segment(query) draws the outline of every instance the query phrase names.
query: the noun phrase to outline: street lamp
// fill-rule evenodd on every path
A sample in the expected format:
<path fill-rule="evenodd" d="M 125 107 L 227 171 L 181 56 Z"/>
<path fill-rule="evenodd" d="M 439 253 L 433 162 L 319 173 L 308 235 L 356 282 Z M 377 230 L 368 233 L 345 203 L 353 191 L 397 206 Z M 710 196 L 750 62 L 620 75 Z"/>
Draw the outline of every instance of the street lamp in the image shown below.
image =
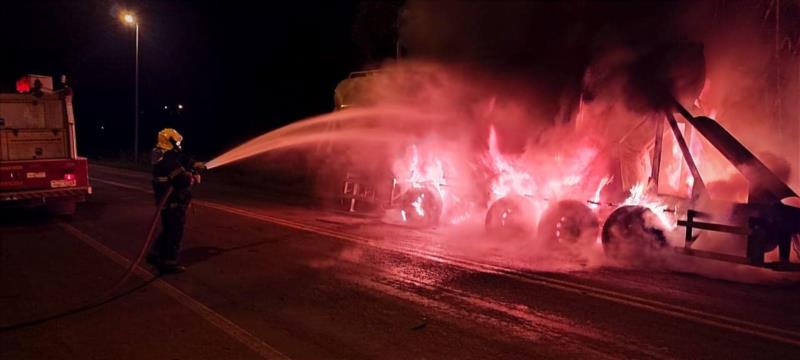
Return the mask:
<path fill-rule="evenodd" d="M 134 161 L 138 163 L 138 146 L 139 124 L 139 24 L 133 13 L 124 13 L 122 16 L 122 20 L 127 24 L 135 27 L 135 86 L 134 133 Z"/>

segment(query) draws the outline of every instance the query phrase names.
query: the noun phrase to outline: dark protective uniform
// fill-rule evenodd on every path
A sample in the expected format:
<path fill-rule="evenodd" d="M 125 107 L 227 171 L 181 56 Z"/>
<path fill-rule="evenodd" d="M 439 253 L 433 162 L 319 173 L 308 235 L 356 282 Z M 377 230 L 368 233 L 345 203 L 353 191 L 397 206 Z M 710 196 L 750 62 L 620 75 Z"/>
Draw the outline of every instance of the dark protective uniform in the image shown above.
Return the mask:
<path fill-rule="evenodd" d="M 151 156 L 153 180 L 153 184 L 156 206 L 159 205 L 170 187 L 174 188 L 161 211 L 162 231 L 154 243 L 150 253 L 157 257 L 159 263 L 174 263 L 177 259 L 186 220 L 186 212 L 192 199 L 191 187 L 194 181 L 193 173 L 189 169 L 193 169 L 194 161 L 177 150 L 165 150 L 158 148 L 154 148 Z"/>

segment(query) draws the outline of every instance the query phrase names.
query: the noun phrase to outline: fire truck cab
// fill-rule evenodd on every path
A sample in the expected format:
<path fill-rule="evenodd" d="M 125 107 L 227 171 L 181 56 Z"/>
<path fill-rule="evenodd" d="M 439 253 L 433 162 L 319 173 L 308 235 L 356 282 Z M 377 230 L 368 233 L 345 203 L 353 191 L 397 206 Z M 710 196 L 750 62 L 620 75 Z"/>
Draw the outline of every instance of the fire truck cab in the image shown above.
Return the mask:
<path fill-rule="evenodd" d="M 17 81 L 17 93 L 0 93 L 0 207 L 24 207 L 45 206 L 56 214 L 70 214 L 75 212 L 76 203 L 84 201 L 92 191 L 89 181 L 87 159 L 77 156 L 76 138 L 71 89 L 65 85 L 60 90 L 54 90 L 52 76 L 28 75 Z"/>

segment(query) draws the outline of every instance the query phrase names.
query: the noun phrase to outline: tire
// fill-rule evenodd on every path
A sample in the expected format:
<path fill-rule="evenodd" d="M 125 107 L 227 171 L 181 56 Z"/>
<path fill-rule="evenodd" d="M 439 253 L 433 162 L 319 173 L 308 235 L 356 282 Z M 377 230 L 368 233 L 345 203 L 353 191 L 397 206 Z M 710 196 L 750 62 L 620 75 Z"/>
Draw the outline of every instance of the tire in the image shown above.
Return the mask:
<path fill-rule="evenodd" d="M 613 259 L 638 260 L 665 247 L 667 243 L 663 229 L 659 226 L 657 216 L 649 209 L 642 206 L 629 205 L 620 207 L 612 212 L 604 223 L 601 238 L 605 254 Z"/>
<path fill-rule="evenodd" d="M 492 204 L 487 212 L 485 219 L 485 227 L 486 231 L 492 234 L 511 235 L 532 234 L 534 227 L 536 217 L 536 213 L 532 203 L 529 199 L 518 195 L 510 195 L 497 200 Z"/>
<path fill-rule="evenodd" d="M 539 222 L 537 236 L 542 241 L 548 246 L 555 247 L 566 247 L 578 245 L 589 245 L 595 242 L 600 231 L 598 218 L 592 210 L 585 204 L 579 201 L 573 200 L 563 200 L 554 204 L 547 209 Z"/>
<path fill-rule="evenodd" d="M 404 221 L 407 225 L 415 227 L 426 227 L 438 225 L 442 212 L 442 202 L 441 197 L 437 191 L 428 187 L 422 187 L 420 188 L 414 188 L 410 189 L 403 194 L 401 198 L 401 209 Z"/>

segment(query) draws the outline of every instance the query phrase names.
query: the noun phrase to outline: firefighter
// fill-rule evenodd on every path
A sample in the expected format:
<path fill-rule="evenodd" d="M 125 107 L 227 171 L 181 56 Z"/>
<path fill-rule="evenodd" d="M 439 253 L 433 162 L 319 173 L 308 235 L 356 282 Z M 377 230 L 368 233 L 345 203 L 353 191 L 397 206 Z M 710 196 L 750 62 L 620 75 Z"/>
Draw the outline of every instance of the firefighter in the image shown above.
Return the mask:
<path fill-rule="evenodd" d="M 191 186 L 200 182 L 199 170 L 204 168 L 203 163 L 195 161 L 182 152 L 181 145 L 183 138 L 175 129 L 167 128 L 158 133 L 156 146 L 152 150 L 151 157 L 153 180 L 153 184 L 156 206 L 160 205 L 165 196 L 171 187 L 172 191 L 161 210 L 162 228 L 161 232 L 150 250 L 147 261 L 163 273 L 176 273 L 185 271 L 185 267 L 178 263 L 177 258 L 186 220 L 186 213 L 192 199 Z"/>

